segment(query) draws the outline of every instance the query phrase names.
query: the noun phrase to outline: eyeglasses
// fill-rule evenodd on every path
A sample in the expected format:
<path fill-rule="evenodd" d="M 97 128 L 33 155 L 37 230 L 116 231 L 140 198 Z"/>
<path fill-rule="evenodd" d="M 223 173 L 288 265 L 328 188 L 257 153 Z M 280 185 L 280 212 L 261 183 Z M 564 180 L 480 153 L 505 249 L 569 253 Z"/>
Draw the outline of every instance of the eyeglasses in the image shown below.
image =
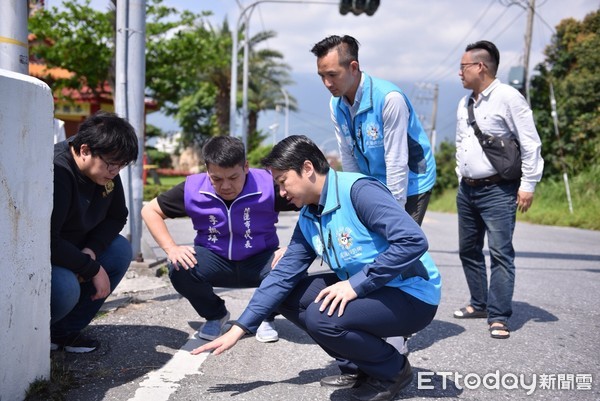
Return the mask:
<path fill-rule="evenodd" d="M 462 72 L 464 72 L 465 69 L 470 66 L 479 64 L 482 62 L 470 62 L 472 63 L 468 63 L 460 64 L 459 70 Z"/>
<path fill-rule="evenodd" d="M 120 170 L 126 167 L 131 163 L 129 162 L 124 162 L 126 163 L 120 162 L 109 162 L 104 159 L 101 155 L 97 155 L 105 164 L 108 171 L 111 171 Z"/>

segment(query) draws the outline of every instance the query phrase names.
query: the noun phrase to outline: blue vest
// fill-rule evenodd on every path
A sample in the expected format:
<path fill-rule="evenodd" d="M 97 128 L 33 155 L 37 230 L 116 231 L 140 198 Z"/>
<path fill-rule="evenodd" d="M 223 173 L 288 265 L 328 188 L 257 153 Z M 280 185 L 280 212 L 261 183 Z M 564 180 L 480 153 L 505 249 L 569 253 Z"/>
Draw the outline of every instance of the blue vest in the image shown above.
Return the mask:
<path fill-rule="evenodd" d="M 185 210 L 190 217 L 197 234 L 194 241 L 195 245 L 201 246 L 229 260 L 240 261 L 264 251 L 277 248 L 279 244 L 275 226 L 278 220 L 278 214 L 275 210 L 275 201 L 274 184 L 271 174 L 265 170 L 251 168 L 246 176 L 246 181 L 242 191 L 228 208 L 224 201 L 216 194 L 207 174 L 198 174 L 187 176 L 184 192 Z"/>
<path fill-rule="evenodd" d="M 372 77 L 364 73 L 363 92 L 360 105 L 353 121 L 350 117 L 350 112 L 340 97 L 332 97 L 331 101 L 340 130 L 345 139 L 345 145 L 349 147 L 359 167 L 361 173 L 378 178 L 382 183 L 387 183 L 386 176 L 383 123 L 383 111 L 386 95 L 393 91 L 398 92 L 403 96 L 409 110 L 408 127 L 408 179 L 407 196 L 417 195 L 429 191 L 435 183 L 436 177 L 436 166 L 429 140 L 408 98 L 398 87 L 390 82 Z"/>
<path fill-rule="evenodd" d="M 356 214 L 351 198 L 351 186 L 359 179 L 373 179 L 358 173 L 337 173 L 330 168 L 327 181 L 327 198 L 320 219 L 309 211 L 308 206 L 302 208 L 298 223 L 304 236 L 316 253 L 325 261 L 341 280 L 345 280 L 362 270 L 365 265 L 373 262 L 380 252 L 384 252 L 389 246 L 387 239 L 379 234 L 370 231 L 360 220 Z M 385 286 L 398 288 L 424 302 L 434 305 L 438 305 L 440 300 L 441 286 L 441 280 L 438 269 L 427 252 L 404 273 L 404 277 L 400 275 L 389 282 Z"/>

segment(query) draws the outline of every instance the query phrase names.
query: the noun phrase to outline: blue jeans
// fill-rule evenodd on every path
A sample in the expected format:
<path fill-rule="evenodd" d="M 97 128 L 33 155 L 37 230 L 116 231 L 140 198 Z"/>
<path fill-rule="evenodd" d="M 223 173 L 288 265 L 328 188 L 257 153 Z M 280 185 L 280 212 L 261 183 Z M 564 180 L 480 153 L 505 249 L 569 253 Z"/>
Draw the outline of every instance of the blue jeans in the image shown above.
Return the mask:
<path fill-rule="evenodd" d="M 488 310 L 488 322 L 506 322 L 512 314 L 512 300 L 514 288 L 515 273 L 513 239 L 517 211 L 516 198 L 520 181 L 511 181 L 477 187 L 471 187 L 464 183 L 460 184 L 457 194 L 458 228 L 459 232 L 459 253 L 470 294 L 470 303 L 476 310 Z M 489 291 L 485 258 L 483 252 L 484 238 L 487 233 L 488 239 L 488 246 L 490 254 L 490 272 Z"/>
<path fill-rule="evenodd" d="M 90 297 L 97 292 L 91 281 L 79 283 L 77 276 L 70 270 L 60 266 L 52 265 L 51 282 L 51 337 L 62 337 L 77 333 L 88 325 L 104 303 L 105 299 L 92 301 Z M 110 280 L 111 292 L 115 289 L 125 274 L 132 260 L 132 249 L 128 240 L 119 234 L 101 255 L 97 255 L 97 260 L 105 270 Z"/>
<path fill-rule="evenodd" d="M 199 315 L 207 320 L 214 320 L 223 318 L 227 312 L 224 300 L 214 293 L 213 287 L 238 288 L 257 288 L 270 271 L 275 249 L 268 250 L 241 261 L 232 261 L 222 257 L 200 246 L 195 246 L 196 258 L 199 263 L 192 268 L 187 270 L 180 268 L 176 270 L 173 265 L 169 262 L 169 277 L 176 291 L 187 299 Z"/>
<path fill-rule="evenodd" d="M 383 339 L 387 337 L 407 336 L 422 330 L 433 320 L 438 306 L 425 303 L 397 288 L 383 287 L 368 294 L 364 297 L 355 299 L 348 303 L 342 316 L 338 318 L 337 309 L 332 316 L 328 316 L 327 309 L 323 312 L 318 311 L 323 301 L 317 303 L 313 302 L 321 290 L 340 281 L 334 272 L 308 276 L 299 282 L 276 310 L 300 328 L 308 333 L 321 348 L 331 356 L 337 359 L 338 366 L 343 373 L 355 373 L 359 370 L 370 376 L 383 380 L 392 380 L 403 368 L 406 359 L 395 348 Z"/>

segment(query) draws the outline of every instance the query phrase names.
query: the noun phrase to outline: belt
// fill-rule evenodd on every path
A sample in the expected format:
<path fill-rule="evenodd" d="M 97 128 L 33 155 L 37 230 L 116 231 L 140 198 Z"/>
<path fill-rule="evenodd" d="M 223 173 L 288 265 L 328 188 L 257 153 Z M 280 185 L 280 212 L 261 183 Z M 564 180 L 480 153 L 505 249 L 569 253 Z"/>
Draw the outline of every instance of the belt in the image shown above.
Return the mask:
<path fill-rule="evenodd" d="M 503 181 L 499 174 L 496 174 L 491 176 L 483 178 L 478 179 L 474 179 L 466 177 L 462 177 L 462 182 L 463 182 L 468 185 L 474 187 L 479 187 L 497 183 Z"/>

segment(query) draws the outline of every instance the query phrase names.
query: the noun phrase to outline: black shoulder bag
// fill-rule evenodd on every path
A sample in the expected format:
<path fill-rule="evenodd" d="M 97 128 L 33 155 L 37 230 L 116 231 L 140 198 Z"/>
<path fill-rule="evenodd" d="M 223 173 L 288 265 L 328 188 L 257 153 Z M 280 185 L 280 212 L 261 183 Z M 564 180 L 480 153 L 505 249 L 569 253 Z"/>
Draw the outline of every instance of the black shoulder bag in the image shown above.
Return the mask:
<path fill-rule="evenodd" d="M 478 126 L 474 115 L 473 108 L 474 99 L 470 98 L 468 104 L 468 109 L 469 123 L 473 128 L 475 133 L 484 152 L 492 165 L 502 179 L 509 181 L 518 180 L 521 176 L 521 155 L 519 143 L 514 139 L 507 140 L 483 133 Z"/>

